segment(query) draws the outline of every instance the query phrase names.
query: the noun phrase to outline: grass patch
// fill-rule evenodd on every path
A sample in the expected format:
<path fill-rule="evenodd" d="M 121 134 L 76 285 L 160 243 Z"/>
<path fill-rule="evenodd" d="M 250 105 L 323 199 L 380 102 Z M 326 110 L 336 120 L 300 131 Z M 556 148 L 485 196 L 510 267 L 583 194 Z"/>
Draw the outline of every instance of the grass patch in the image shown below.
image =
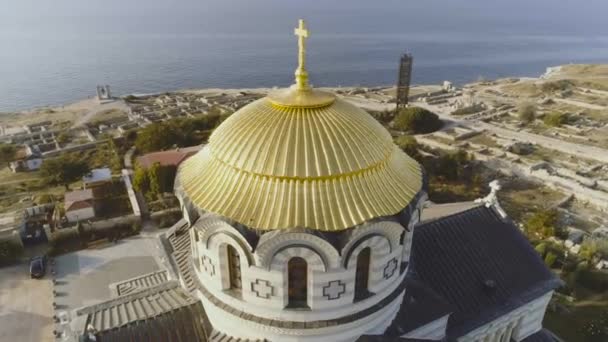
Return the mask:
<path fill-rule="evenodd" d="M 564 340 L 571 342 L 605 342 L 608 335 L 604 334 L 597 330 L 602 328 L 606 331 L 606 325 L 602 325 L 602 317 L 608 316 L 608 304 L 605 300 L 592 304 L 591 303 L 583 305 L 560 303 L 555 305 L 559 308 L 552 310 L 547 310 L 543 323 L 543 326 L 551 331 Z"/>

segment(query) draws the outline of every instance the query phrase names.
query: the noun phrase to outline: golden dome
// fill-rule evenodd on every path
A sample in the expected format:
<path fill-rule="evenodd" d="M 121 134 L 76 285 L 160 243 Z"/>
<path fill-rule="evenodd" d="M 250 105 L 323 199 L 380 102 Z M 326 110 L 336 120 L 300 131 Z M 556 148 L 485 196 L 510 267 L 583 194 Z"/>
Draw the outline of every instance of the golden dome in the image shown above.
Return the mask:
<path fill-rule="evenodd" d="M 240 109 L 219 126 L 210 137 L 208 145 L 183 163 L 178 174 L 179 186 L 193 204 L 203 210 L 220 214 L 252 228 L 266 230 L 303 227 L 324 231 L 343 230 L 377 217 L 394 215 L 403 210 L 422 188 L 422 173 L 420 165 L 395 146 L 388 131 L 366 112 L 331 94 L 311 89 L 305 83 L 304 87 L 295 87 L 273 93 Z"/>

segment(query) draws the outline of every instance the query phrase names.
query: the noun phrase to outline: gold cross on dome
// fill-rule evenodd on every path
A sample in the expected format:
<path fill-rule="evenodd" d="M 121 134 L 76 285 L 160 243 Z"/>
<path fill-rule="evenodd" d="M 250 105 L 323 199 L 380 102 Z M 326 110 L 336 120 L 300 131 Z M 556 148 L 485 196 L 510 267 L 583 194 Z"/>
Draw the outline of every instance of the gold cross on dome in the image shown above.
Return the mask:
<path fill-rule="evenodd" d="M 298 37 L 299 55 L 299 63 L 298 68 L 295 73 L 296 79 L 297 88 L 301 90 L 308 89 L 308 75 L 305 69 L 305 54 L 306 52 L 305 39 L 309 37 L 309 33 L 308 29 L 306 29 L 304 20 L 300 18 L 299 22 L 299 26 L 295 28 L 294 33 Z"/>

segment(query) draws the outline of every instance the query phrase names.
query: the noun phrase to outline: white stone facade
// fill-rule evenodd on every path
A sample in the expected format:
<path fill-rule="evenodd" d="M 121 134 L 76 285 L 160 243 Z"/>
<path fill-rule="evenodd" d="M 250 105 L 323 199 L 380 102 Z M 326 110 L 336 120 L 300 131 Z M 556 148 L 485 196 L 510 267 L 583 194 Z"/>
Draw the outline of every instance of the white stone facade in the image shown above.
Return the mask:
<path fill-rule="evenodd" d="M 438 319 L 433 321 L 427 324 L 413 330 L 404 335 L 400 336 L 403 338 L 415 339 L 419 339 L 433 341 L 439 341 L 445 338 L 449 316 L 450 315 L 446 315 Z"/>
<path fill-rule="evenodd" d="M 553 290 L 538 298 L 494 320 L 493 321 L 470 332 L 458 339 L 458 342 L 508 342 L 512 340 L 518 342 L 535 333 L 542 329 L 542 323 L 547 306 L 553 294 Z"/>
<path fill-rule="evenodd" d="M 65 215 L 66 217 L 69 222 L 75 222 L 92 218 L 96 217 L 95 216 L 95 212 L 93 207 L 87 207 L 85 208 L 84 208 L 73 210 L 66 211 Z"/>
<path fill-rule="evenodd" d="M 423 196 L 412 212 L 412 217 L 407 229 L 397 222 L 389 220 L 366 223 L 353 229 L 339 251 L 325 239 L 311 231 L 300 229 L 270 231 L 261 235 L 254 249 L 239 230 L 217 216 L 208 213 L 198 218 L 190 231 L 191 236 L 194 274 L 206 291 L 198 292 L 214 328 L 236 338 L 267 338 L 274 341 L 303 341 L 322 338 L 333 341 L 351 341 L 363 334 L 381 334 L 391 323 L 399 309 L 404 295 L 403 282 L 409 260 L 414 225 L 418 222 L 423 201 L 427 197 Z M 295 257 L 305 259 L 307 266 L 307 308 L 289 309 L 288 280 L 288 262 Z M 357 261 L 360 254 L 367 247 L 370 252 L 367 282 L 368 297 L 355 299 Z M 260 323 L 255 320 L 276 320 L 287 324 L 335 320 L 348 317 L 343 323 L 327 327 L 308 327 L 304 329 L 284 328 Z M 240 261 L 240 281 L 242 285 L 239 290 L 231 289 L 230 269 L 228 251 L 229 246 L 235 250 Z M 247 319 L 230 313 L 217 304 L 225 305 L 252 316 Z M 384 300 L 391 296 L 381 309 L 364 314 L 358 314 Z M 188 208 L 184 208 L 184 217 L 188 220 L 199 215 L 190 213 Z M 210 300 L 209 294 L 218 300 Z"/>

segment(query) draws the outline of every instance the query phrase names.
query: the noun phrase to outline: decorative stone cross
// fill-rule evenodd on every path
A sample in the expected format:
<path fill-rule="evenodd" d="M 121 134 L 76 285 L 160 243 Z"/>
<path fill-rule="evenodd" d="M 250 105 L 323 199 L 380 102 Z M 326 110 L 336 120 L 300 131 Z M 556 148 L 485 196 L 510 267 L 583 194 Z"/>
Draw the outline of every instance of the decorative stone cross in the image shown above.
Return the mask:
<path fill-rule="evenodd" d="M 299 56 L 299 64 L 297 69 L 295 73 L 297 89 L 302 90 L 308 89 L 308 75 L 305 68 L 306 48 L 305 39 L 309 37 L 309 33 L 308 29 L 306 29 L 304 20 L 300 18 L 299 22 L 299 26 L 294 29 L 294 35 L 298 36 Z"/>
<path fill-rule="evenodd" d="M 385 279 L 388 279 L 393 276 L 398 266 L 398 263 L 396 259 L 394 258 L 390 260 L 384 268 L 383 275 Z"/>
<path fill-rule="evenodd" d="M 346 291 L 346 287 L 344 283 L 343 284 L 340 280 L 336 280 L 334 281 L 330 281 L 327 285 L 323 287 L 323 294 L 326 298 L 330 300 L 334 300 L 340 298 Z"/>
<path fill-rule="evenodd" d="M 272 285 L 271 285 L 269 281 L 265 280 L 256 279 L 255 282 L 251 282 L 251 290 L 256 293 L 257 297 L 262 298 L 268 299 L 273 295 L 274 289 Z"/>
<path fill-rule="evenodd" d="M 215 275 L 215 267 L 212 260 L 208 257 L 205 255 L 201 258 L 202 260 L 202 264 L 205 271 L 212 276 Z"/>
<path fill-rule="evenodd" d="M 501 186 L 499 180 L 494 180 L 488 184 L 491 190 L 490 194 L 482 198 L 476 199 L 474 203 L 483 203 L 487 207 L 493 207 L 503 219 L 507 219 L 507 215 L 503 208 L 500 205 L 497 194 L 500 189 L 501 191 Z"/>

